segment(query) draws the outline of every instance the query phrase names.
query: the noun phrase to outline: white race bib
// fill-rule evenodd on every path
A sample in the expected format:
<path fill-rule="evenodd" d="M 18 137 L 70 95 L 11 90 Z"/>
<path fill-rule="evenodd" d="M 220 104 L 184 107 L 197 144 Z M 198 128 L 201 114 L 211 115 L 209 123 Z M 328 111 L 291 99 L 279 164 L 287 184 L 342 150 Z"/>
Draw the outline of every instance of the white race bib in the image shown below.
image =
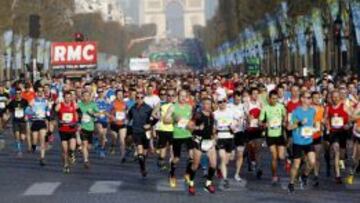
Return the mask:
<path fill-rule="evenodd" d="M 312 127 L 302 127 L 301 130 L 301 135 L 306 138 L 311 138 L 313 136 L 314 130 Z"/>
<path fill-rule="evenodd" d="M 0 102 L 0 109 L 4 109 L 6 106 L 5 102 Z"/>
<path fill-rule="evenodd" d="M 24 110 L 21 108 L 16 108 L 15 111 L 15 118 L 23 118 L 24 116 Z"/>
<path fill-rule="evenodd" d="M 225 119 L 219 119 L 219 127 L 227 127 L 231 125 L 231 120 L 229 119 L 223 118 Z"/>
<path fill-rule="evenodd" d="M 85 123 L 87 123 L 91 121 L 91 117 L 87 114 L 83 114 L 82 118 L 82 122 Z"/>
<path fill-rule="evenodd" d="M 344 126 L 344 121 L 342 117 L 333 117 L 331 120 L 331 126 L 334 128 L 340 128 Z"/>
<path fill-rule="evenodd" d="M 72 122 L 73 118 L 73 114 L 71 113 L 63 113 L 62 116 L 62 121 L 66 123 L 68 123 Z"/>
<path fill-rule="evenodd" d="M 100 119 L 101 118 L 105 118 L 106 114 L 105 116 L 105 111 L 100 111 L 99 114 Z"/>
<path fill-rule="evenodd" d="M 273 119 L 271 120 L 270 120 L 269 124 L 270 128 L 280 128 L 281 126 L 281 119 Z"/>
<path fill-rule="evenodd" d="M 117 121 L 121 121 L 125 119 L 125 113 L 123 112 L 116 112 L 115 114 L 115 118 Z"/>
<path fill-rule="evenodd" d="M 250 120 L 250 126 L 251 128 L 255 128 L 259 127 L 259 120 L 257 119 L 254 119 Z"/>
<path fill-rule="evenodd" d="M 45 118 L 46 114 L 45 116 L 45 111 L 44 111 L 41 109 L 37 109 L 36 112 L 35 111 L 37 117 L 40 118 Z"/>
<path fill-rule="evenodd" d="M 213 140 L 202 140 L 201 145 L 201 150 L 206 152 L 210 150 L 214 145 L 214 144 Z"/>
<path fill-rule="evenodd" d="M 181 128 L 185 129 L 188 124 L 189 120 L 187 119 L 180 119 L 177 124 L 178 127 Z"/>

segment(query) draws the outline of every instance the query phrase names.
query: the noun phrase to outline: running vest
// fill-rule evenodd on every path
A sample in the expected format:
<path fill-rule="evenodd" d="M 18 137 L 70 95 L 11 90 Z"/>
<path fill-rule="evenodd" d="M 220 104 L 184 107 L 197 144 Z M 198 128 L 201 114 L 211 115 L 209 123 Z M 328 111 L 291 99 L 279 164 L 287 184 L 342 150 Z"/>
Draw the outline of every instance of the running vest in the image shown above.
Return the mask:
<path fill-rule="evenodd" d="M 160 118 L 161 118 L 157 127 L 157 130 L 164 132 L 170 132 L 174 131 L 174 125 L 172 124 L 164 124 L 163 121 L 165 115 L 169 108 L 170 107 L 174 104 L 170 103 L 167 103 L 162 105 L 161 104 L 160 111 Z"/>
<path fill-rule="evenodd" d="M 174 139 L 183 139 L 192 137 L 192 136 L 191 132 L 187 129 L 187 125 L 191 118 L 192 110 L 191 106 L 187 104 L 180 106 L 179 103 L 175 103 L 174 106 L 173 119 L 175 122 L 174 127 L 174 131 L 173 135 Z"/>
<path fill-rule="evenodd" d="M 76 132 L 77 129 L 73 127 L 70 127 L 70 125 L 72 125 L 76 123 L 77 121 L 75 104 L 72 101 L 69 105 L 65 105 L 64 101 L 60 104 L 60 108 L 58 114 L 59 119 L 61 124 L 60 123 L 59 131 L 62 132 Z"/>
<path fill-rule="evenodd" d="M 330 131 L 335 131 L 344 130 L 345 125 L 348 123 L 349 119 L 349 117 L 347 113 L 345 112 L 343 103 L 342 103 L 336 108 L 330 104 L 328 107 L 328 117 L 330 125 Z"/>

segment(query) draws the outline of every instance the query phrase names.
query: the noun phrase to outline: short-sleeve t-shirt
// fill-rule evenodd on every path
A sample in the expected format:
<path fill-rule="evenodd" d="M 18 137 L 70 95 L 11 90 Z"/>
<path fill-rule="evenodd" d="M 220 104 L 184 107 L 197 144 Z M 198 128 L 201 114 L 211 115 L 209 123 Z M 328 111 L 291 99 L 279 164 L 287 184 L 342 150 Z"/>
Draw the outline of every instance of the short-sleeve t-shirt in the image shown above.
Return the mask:
<path fill-rule="evenodd" d="M 293 143 L 299 145 L 307 145 L 311 144 L 313 140 L 314 124 L 315 117 L 316 113 L 314 108 L 309 108 L 305 109 L 301 107 L 297 107 L 293 112 L 292 114 L 291 121 L 293 124 L 299 121 L 304 121 L 306 118 L 306 123 L 302 125 L 303 126 L 297 128 L 292 131 L 293 139 Z"/>
<path fill-rule="evenodd" d="M 94 122 L 94 117 L 89 114 L 94 113 L 98 113 L 99 111 L 97 106 L 95 102 L 83 103 L 81 100 L 78 105 L 81 112 L 81 129 L 83 129 L 89 131 L 94 131 L 95 127 Z"/>
<path fill-rule="evenodd" d="M 275 106 L 267 105 L 264 106 L 261 111 L 260 118 L 261 121 L 266 121 L 267 125 L 267 136 L 270 137 L 280 137 L 282 134 L 282 128 L 283 120 L 286 114 L 286 111 L 284 105 L 277 103 Z"/>

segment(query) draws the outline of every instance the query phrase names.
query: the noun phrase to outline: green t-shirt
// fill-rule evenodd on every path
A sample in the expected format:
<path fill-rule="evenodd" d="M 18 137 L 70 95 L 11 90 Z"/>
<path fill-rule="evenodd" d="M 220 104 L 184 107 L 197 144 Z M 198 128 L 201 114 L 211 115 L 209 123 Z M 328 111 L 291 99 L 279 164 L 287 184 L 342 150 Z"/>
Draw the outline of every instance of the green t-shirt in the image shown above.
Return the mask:
<path fill-rule="evenodd" d="M 94 131 L 95 127 L 94 122 L 94 117 L 90 115 L 92 113 L 98 113 L 99 111 L 99 110 L 95 102 L 90 102 L 86 104 L 81 101 L 78 105 L 80 110 L 82 114 L 81 121 L 81 129 L 83 129 L 89 131 Z M 90 113 L 89 115 L 88 112 L 90 112 Z"/>
<path fill-rule="evenodd" d="M 173 135 L 174 139 L 183 139 L 188 138 L 192 136 L 191 132 L 186 128 L 189 121 L 190 121 L 192 114 L 192 108 L 190 105 L 186 104 L 185 104 L 181 106 L 177 103 L 174 104 L 174 109 L 172 117 L 175 122 L 174 124 L 174 128 Z"/>
<path fill-rule="evenodd" d="M 280 137 L 282 134 L 282 128 L 283 120 L 286 114 L 285 108 L 282 104 L 278 103 L 275 106 L 267 105 L 262 108 L 260 116 L 260 121 L 265 121 L 266 119 L 267 127 L 267 133 L 268 137 Z"/>

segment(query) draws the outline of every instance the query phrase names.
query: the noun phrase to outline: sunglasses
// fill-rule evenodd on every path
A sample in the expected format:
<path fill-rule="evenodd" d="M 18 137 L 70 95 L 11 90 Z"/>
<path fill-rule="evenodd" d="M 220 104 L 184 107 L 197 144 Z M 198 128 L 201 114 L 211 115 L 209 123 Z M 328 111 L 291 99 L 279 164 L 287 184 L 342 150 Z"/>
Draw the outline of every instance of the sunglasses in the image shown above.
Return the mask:
<path fill-rule="evenodd" d="M 174 97 L 176 95 L 171 94 L 166 95 L 169 97 Z"/>
<path fill-rule="evenodd" d="M 135 98 L 139 99 L 143 99 L 145 97 L 141 96 L 138 96 Z"/>
<path fill-rule="evenodd" d="M 226 103 L 226 101 L 224 100 L 222 101 L 218 101 L 219 104 Z"/>

